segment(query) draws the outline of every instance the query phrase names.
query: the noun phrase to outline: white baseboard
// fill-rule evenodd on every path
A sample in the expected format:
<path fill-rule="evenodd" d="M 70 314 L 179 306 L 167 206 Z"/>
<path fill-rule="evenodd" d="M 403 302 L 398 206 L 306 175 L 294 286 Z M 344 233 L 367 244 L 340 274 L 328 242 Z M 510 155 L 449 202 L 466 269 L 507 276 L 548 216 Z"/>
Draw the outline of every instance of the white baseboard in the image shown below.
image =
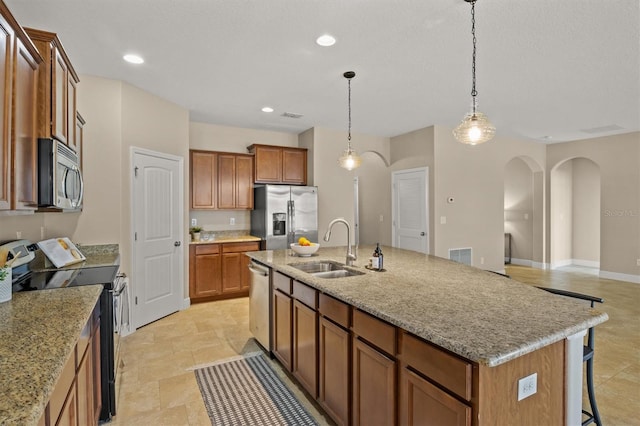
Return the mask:
<path fill-rule="evenodd" d="M 594 261 L 578 259 L 572 259 L 572 265 L 580 266 L 599 269 L 600 267 L 600 262 L 598 261 Z"/>
<path fill-rule="evenodd" d="M 556 261 L 551 263 L 551 269 L 554 269 L 565 266 L 569 266 L 572 265 L 572 259 L 563 259 L 565 260 Z"/>
<path fill-rule="evenodd" d="M 530 267 L 532 266 L 532 261 L 527 259 L 523 259 L 513 258 L 511 260 L 511 264 Z"/>
<path fill-rule="evenodd" d="M 619 273 L 606 271 L 599 271 L 599 277 L 602 278 L 620 281 L 624 281 L 633 283 L 640 284 L 640 275 L 636 275 Z"/>
<path fill-rule="evenodd" d="M 183 301 L 181 310 L 184 310 L 189 308 L 190 306 L 190 298 L 188 297 L 186 298 L 184 298 Z"/>
<path fill-rule="evenodd" d="M 539 269 L 546 270 L 550 269 L 550 265 L 548 263 L 540 262 L 532 262 L 531 267 L 534 268 Z"/>

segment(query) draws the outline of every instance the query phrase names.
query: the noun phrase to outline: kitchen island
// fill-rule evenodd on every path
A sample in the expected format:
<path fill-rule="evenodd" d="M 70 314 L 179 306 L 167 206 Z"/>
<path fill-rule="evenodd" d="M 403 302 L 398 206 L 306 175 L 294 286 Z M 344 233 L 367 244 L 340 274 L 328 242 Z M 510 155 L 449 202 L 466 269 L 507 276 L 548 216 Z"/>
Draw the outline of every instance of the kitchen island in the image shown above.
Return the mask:
<path fill-rule="evenodd" d="M 315 277 L 290 265 L 326 260 L 344 263 L 346 248 L 320 248 L 316 256 L 305 258 L 295 256 L 288 250 L 252 252 L 247 255 L 272 269 L 272 280 L 281 274 L 316 291 L 319 297 L 329 297 L 350 307 L 350 319 L 345 328 L 350 331 L 355 352 L 359 341 L 365 341 L 380 349 L 378 345 L 354 331 L 354 321 L 357 315 L 373 318 L 394 329 L 395 345 L 382 353 L 399 365 L 399 379 L 389 379 L 390 386 L 397 382 L 400 387 L 392 417 L 402 423 L 409 422 L 406 411 L 412 403 L 404 393 L 418 391 L 408 383 L 403 373 L 414 374 L 416 369 L 409 353 L 422 344 L 436 355 L 445 354 L 444 362 L 461 362 L 463 382 L 461 391 L 452 390 L 439 380 L 419 371 L 417 375 L 444 391 L 444 397 L 464 402 L 465 408 L 460 418 L 469 420 L 458 424 L 487 424 L 492 422 L 517 424 L 544 423 L 545 417 L 526 417 L 556 407 L 548 420 L 556 424 L 578 424 L 580 416 L 582 373 L 582 337 L 587 329 L 607 320 L 608 316 L 576 301 L 563 298 L 495 274 L 443 259 L 410 251 L 384 247 L 384 272 L 371 271 L 364 268 L 368 255 L 373 252 L 373 247 L 360 247 L 360 259 L 353 265 L 362 275 L 330 279 Z M 518 401 L 518 379 L 537 373 L 537 394 Z M 360 395 L 353 394 L 353 423 L 361 413 L 357 403 Z M 355 364 L 351 389 L 358 389 Z M 274 321 L 277 299 L 280 295 L 274 289 Z M 276 324 L 272 324 L 272 343 L 276 338 Z M 446 367 L 442 364 L 435 369 L 441 372 Z M 292 345 L 295 351 L 295 332 L 294 327 Z M 291 370 L 295 369 L 295 352 Z M 324 315 L 319 311 L 321 322 Z"/>
<path fill-rule="evenodd" d="M 64 404 L 69 384 L 77 382 L 72 377 L 76 375 L 75 362 L 81 363 L 83 352 L 78 348 L 85 348 L 90 345 L 83 331 L 91 334 L 91 330 L 86 330 L 88 324 L 92 324 L 91 319 L 102 291 L 101 285 L 15 293 L 10 301 L 0 304 L 0 404 L 0 424 L 13 425 L 28 425 L 45 424 L 45 409 L 54 394 L 63 396 L 53 399 Z M 87 398 L 83 393 L 79 398 Z M 70 377 L 71 382 L 65 380 Z M 62 408 L 60 403 L 58 409 Z"/>

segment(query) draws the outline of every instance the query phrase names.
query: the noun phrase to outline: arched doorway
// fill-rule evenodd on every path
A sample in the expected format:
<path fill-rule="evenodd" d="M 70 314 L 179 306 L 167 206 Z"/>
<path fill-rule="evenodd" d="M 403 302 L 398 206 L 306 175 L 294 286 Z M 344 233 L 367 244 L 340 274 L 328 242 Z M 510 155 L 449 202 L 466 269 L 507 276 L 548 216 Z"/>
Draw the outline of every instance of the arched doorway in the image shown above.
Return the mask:
<path fill-rule="evenodd" d="M 600 266 L 600 200 L 601 184 L 600 167 L 590 159 L 579 157 L 565 160 L 554 166 L 550 174 L 550 252 L 551 268 L 578 269 L 583 272 L 597 273 Z"/>
<path fill-rule="evenodd" d="M 529 157 L 522 156 L 514 158 L 505 165 L 504 182 L 504 221 L 505 243 L 505 262 L 521 265 L 544 268 L 544 223 L 544 170 L 536 161 Z"/>

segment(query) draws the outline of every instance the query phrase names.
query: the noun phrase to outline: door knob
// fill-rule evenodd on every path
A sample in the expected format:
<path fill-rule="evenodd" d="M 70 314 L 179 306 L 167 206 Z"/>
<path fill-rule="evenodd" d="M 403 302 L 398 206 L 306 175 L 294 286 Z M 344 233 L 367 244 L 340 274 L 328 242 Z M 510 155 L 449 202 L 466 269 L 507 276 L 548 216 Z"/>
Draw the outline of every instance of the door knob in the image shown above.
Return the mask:
<path fill-rule="evenodd" d="M 425 236 L 426 235 L 425 232 L 421 232 L 420 235 L 421 236 Z"/>
<path fill-rule="evenodd" d="M 179 247 L 181 244 L 181 242 L 179 241 L 175 241 L 174 244 L 174 246 Z"/>

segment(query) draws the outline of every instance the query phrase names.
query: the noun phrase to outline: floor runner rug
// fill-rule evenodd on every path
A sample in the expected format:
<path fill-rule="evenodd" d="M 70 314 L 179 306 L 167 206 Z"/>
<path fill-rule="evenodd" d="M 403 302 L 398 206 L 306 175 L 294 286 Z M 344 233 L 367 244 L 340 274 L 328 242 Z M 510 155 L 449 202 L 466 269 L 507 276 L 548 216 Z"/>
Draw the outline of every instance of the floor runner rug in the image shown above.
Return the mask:
<path fill-rule="evenodd" d="M 194 370 L 195 375 L 210 419 L 213 426 L 276 425 L 317 425 L 317 423 L 277 375 L 261 353 L 256 353 Z"/>

